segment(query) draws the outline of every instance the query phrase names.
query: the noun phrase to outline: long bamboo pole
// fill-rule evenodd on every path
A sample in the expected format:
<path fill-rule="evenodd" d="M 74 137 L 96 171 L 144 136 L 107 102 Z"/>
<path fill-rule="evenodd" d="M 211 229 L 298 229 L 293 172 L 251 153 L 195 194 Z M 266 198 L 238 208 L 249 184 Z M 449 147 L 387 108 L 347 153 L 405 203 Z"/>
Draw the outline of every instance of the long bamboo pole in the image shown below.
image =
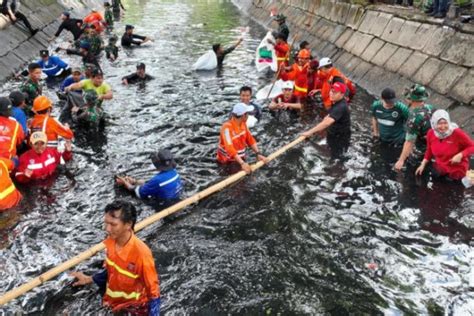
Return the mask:
<path fill-rule="evenodd" d="M 83 261 L 93 256 L 104 249 L 105 245 L 101 242 L 83 252 L 69 260 L 51 269 L 30 281 L 14 289 L 3 294 L 0 298 L 0 305 L 5 305 L 10 301 L 39 286 L 47 281 L 77 265 Z M 190 205 L 195 203 L 204 198 L 211 195 L 236 182 L 247 175 L 243 170 L 230 176 L 224 180 L 215 184 L 200 192 L 160 212 L 150 216 L 135 225 L 135 231 L 138 231 L 156 222 L 161 219 L 174 213 Z M 282 147 L 267 157 L 268 161 L 274 160 L 288 150 L 305 140 L 306 136 L 300 136 L 290 143 Z M 252 172 L 265 165 L 261 160 L 251 166 Z"/>

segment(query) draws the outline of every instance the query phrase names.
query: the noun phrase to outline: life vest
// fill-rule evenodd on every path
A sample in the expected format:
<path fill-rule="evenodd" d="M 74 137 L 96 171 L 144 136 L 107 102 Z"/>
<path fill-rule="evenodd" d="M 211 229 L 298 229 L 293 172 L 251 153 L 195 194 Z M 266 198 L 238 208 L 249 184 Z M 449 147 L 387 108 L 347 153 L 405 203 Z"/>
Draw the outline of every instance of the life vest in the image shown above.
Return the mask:
<path fill-rule="evenodd" d="M 145 305 L 151 300 L 160 297 L 159 283 L 151 251 L 145 244 L 134 235 L 131 238 L 127 243 L 117 254 L 115 240 L 109 238 L 104 241 L 106 248 L 106 258 L 104 264 L 107 271 L 107 281 L 106 290 L 103 299 L 104 305 L 111 307 L 114 312 L 136 306 Z"/>
<path fill-rule="evenodd" d="M 242 122 L 239 126 L 235 118 L 233 118 L 228 121 L 224 123 L 221 129 L 219 143 L 217 153 L 217 160 L 221 163 L 229 163 L 235 161 L 235 156 L 238 156 L 245 160 L 246 152 L 246 148 L 255 144 L 256 142 L 254 138 L 251 134 L 245 122 Z"/>
<path fill-rule="evenodd" d="M 97 32 L 100 33 L 104 30 L 104 26 L 103 21 L 104 23 L 104 19 L 102 16 L 99 12 L 92 12 L 83 19 L 83 21 L 85 24 L 94 25 Z"/>
<path fill-rule="evenodd" d="M 8 117 L 0 117 L 0 157 L 3 157 L 9 159 L 16 156 L 16 150 L 17 146 L 21 144 L 25 137 L 23 129 L 20 125 L 14 118 Z"/>
<path fill-rule="evenodd" d="M 308 90 L 308 72 L 309 62 L 303 66 L 299 66 L 298 64 L 292 64 L 292 70 L 283 75 L 281 79 L 285 80 L 285 81 L 289 80 L 294 81 L 295 85 L 294 86 L 294 95 L 297 97 L 303 98 L 307 96 Z"/>
<path fill-rule="evenodd" d="M 54 118 L 46 114 L 36 114 L 33 119 L 30 126 L 31 132 L 42 131 L 47 135 L 48 141 L 47 147 L 57 148 L 58 144 L 58 137 L 62 137 L 69 140 L 75 137 L 70 128 L 63 125 Z"/>
<path fill-rule="evenodd" d="M 327 74 L 320 71 L 318 71 L 319 78 L 322 80 L 321 94 L 325 108 L 327 109 L 331 107 L 332 103 L 329 96 L 334 77 L 339 77 L 343 79 L 348 89 L 349 98 L 355 94 L 356 90 L 354 86 L 350 80 L 346 77 L 338 70 L 334 67 L 332 67 Z"/>
<path fill-rule="evenodd" d="M 275 52 L 277 57 L 278 67 L 280 67 L 283 63 L 286 67 L 288 65 L 289 57 L 289 45 L 285 42 L 274 45 L 276 46 L 275 47 Z"/>
<path fill-rule="evenodd" d="M 0 211 L 6 210 L 15 206 L 19 203 L 22 197 L 21 193 L 17 190 L 11 178 L 9 173 L 14 167 L 13 163 L 11 160 L 1 157 L 0 158 Z"/>

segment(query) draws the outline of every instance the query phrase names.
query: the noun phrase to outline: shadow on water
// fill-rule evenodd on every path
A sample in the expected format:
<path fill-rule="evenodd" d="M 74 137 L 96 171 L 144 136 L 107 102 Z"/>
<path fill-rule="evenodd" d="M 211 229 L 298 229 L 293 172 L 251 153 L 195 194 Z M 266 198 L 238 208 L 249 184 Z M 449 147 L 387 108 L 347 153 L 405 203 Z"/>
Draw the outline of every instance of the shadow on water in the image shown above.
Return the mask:
<path fill-rule="evenodd" d="M 436 314 L 468 315 L 474 308 L 474 296 L 468 285 L 472 264 L 473 208 L 472 192 L 452 183 L 431 183 L 428 178 L 417 182 L 411 172 L 396 175 L 390 162 L 398 155 L 371 143 L 369 105 L 374 100 L 361 89 L 352 104 L 352 136 L 350 148 L 344 159 L 332 160 L 324 140 L 316 138 L 304 143 L 244 180 L 140 233 L 154 253 L 161 280 L 162 310 L 169 315 L 213 315 L 230 314 L 263 315 Z M 108 117 L 104 132 L 76 132 L 75 158 L 49 187 L 21 186 L 25 199 L 20 210 L 2 218 L 0 261 L 0 289 L 7 291 L 104 239 L 102 227 L 103 207 L 116 197 L 129 198 L 140 210 L 140 220 L 154 213 L 153 207 L 142 203 L 113 185 L 113 175 L 121 172 L 145 179 L 154 173 L 148 154 L 162 147 L 171 148 L 179 162 L 179 170 L 185 182 L 185 195 L 189 196 L 222 179 L 223 175 L 214 160 L 220 126 L 237 100 L 239 87 L 247 83 L 256 89 L 271 81 L 269 74 L 256 74 L 252 55 L 266 31 L 239 13 L 231 3 L 219 1 L 126 1 L 128 9 L 121 22 L 116 23 L 116 33 L 120 35 L 124 24 L 136 24 L 136 33 L 154 36 L 155 42 L 135 50 L 122 50 L 116 63 L 103 62 L 107 82 L 114 87 L 114 100 L 104 104 Z M 70 280 L 64 274 L 2 308 L 6 313 L 89 315 L 106 314 L 94 287 L 74 289 L 69 286 Z M 265 111 L 263 119 L 253 132 L 266 153 L 270 153 L 296 138 L 300 132 L 316 122 L 315 117 L 295 118 L 287 115 L 273 116 Z M 189 66 L 215 42 L 230 44 L 240 35 L 240 27 L 248 25 L 250 29 L 242 46 L 226 58 L 224 69 L 218 71 L 193 73 Z M 120 78 L 133 70 L 138 62 L 145 62 L 147 70 L 157 78 L 144 87 L 121 87 Z M 91 274 L 101 268 L 103 254 L 80 265 L 79 269 Z M 6 91 L 18 84 L 10 81 L 2 89 Z M 54 91 L 46 89 L 46 93 L 54 98 Z"/>

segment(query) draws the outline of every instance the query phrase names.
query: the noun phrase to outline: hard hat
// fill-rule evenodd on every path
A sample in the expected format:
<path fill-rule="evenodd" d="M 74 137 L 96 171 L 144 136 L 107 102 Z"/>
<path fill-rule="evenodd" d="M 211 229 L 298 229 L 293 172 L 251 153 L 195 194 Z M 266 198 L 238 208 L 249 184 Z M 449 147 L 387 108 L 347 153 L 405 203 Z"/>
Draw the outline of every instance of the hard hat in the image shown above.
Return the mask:
<path fill-rule="evenodd" d="M 37 112 L 45 110 L 52 107 L 52 102 L 45 96 L 39 96 L 35 98 L 33 104 L 33 112 Z"/>
<path fill-rule="evenodd" d="M 309 59 L 311 54 L 310 55 L 310 51 L 306 49 L 301 49 L 303 50 L 300 50 L 298 54 L 298 58 L 305 59 Z"/>
<path fill-rule="evenodd" d="M 292 81 L 286 81 L 282 83 L 281 88 L 284 89 L 289 89 L 293 90 L 294 86 L 294 82 Z"/>
<path fill-rule="evenodd" d="M 326 57 L 324 58 L 322 58 L 319 62 L 319 68 L 321 68 L 327 66 L 332 65 L 332 60 L 330 58 Z"/>

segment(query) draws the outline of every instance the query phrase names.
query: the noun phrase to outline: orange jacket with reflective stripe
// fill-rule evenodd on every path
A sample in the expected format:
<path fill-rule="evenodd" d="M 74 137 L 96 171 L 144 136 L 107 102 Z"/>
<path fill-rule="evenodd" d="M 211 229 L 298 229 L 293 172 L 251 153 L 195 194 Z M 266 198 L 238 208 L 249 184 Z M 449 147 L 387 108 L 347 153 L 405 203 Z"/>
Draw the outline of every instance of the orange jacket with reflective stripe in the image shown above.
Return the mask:
<path fill-rule="evenodd" d="M 21 144 L 25 137 L 23 129 L 19 123 L 15 119 L 6 117 L 0 116 L 0 156 L 5 158 L 10 159 L 16 155 L 16 150 L 17 146 Z"/>
<path fill-rule="evenodd" d="M 242 158 L 245 158 L 246 148 L 255 144 L 256 142 L 254 138 L 251 134 L 247 126 L 246 122 L 242 121 L 240 125 L 235 118 L 231 118 L 229 121 L 225 122 L 221 128 L 220 135 L 219 144 L 217 152 L 217 160 L 221 163 L 227 163 L 235 161 L 235 156 L 238 155 Z"/>
<path fill-rule="evenodd" d="M 66 139 L 73 139 L 74 135 L 71 129 L 63 125 L 54 118 L 46 114 L 36 114 L 33 119 L 30 125 L 31 132 L 42 131 L 47 135 L 48 141 L 48 147 L 57 147 L 58 136 L 62 137 Z"/>
<path fill-rule="evenodd" d="M 331 108 L 332 103 L 329 97 L 329 93 L 331 88 L 332 82 L 334 77 L 339 77 L 343 78 L 347 87 L 349 91 L 350 96 L 354 95 L 356 90 L 354 86 L 351 81 L 347 78 L 338 70 L 334 67 L 332 67 L 327 74 L 326 74 L 318 70 L 318 75 L 322 82 L 321 94 L 325 108 Z"/>
<path fill-rule="evenodd" d="M 286 66 L 288 65 L 289 57 L 289 50 L 290 50 L 289 46 L 286 42 L 282 42 L 282 43 L 275 44 L 274 49 L 275 47 L 275 52 L 277 57 L 278 65 L 279 68 L 281 64 L 284 64 Z"/>
<path fill-rule="evenodd" d="M 16 188 L 11 179 L 9 172 L 13 170 L 14 166 L 13 162 L 9 159 L 4 158 L 0 156 L 0 211 L 9 209 L 17 205 L 20 201 L 22 197 L 20 193 Z"/>
<path fill-rule="evenodd" d="M 103 298 L 104 305 L 111 307 L 114 312 L 125 309 L 132 306 L 138 306 L 146 304 L 151 300 L 160 297 L 160 291 L 158 278 L 153 257 L 151 251 L 146 244 L 139 239 L 133 234 L 131 238 L 123 248 L 117 252 L 115 240 L 109 238 L 104 241 L 106 248 L 106 258 L 104 264 L 107 270 L 107 284 L 106 291 Z"/>
<path fill-rule="evenodd" d="M 281 75 L 281 79 L 294 81 L 295 85 L 294 86 L 294 95 L 298 97 L 306 97 L 308 92 L 308 71 L 309 63 L 307 63 L 303 66 L 300 66 L 296 63 L 292 65 L 292 70 Z"/>

